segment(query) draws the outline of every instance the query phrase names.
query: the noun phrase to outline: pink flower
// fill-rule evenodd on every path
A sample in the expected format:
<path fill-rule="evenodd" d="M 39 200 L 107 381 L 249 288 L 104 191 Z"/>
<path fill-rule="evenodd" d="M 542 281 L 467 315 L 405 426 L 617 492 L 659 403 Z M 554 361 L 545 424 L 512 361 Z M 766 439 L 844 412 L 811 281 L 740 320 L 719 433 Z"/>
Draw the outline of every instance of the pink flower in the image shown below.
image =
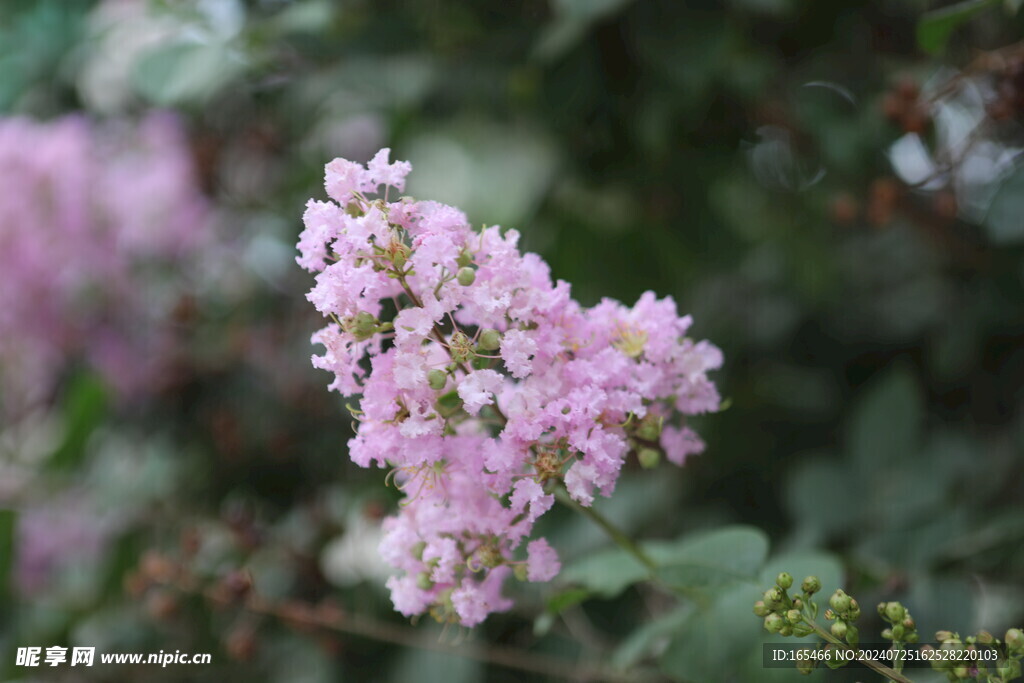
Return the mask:
<path fill-rule="evenodd" d="M 388 163 L 389 150 L 381 150 L 365 168 L 341 159 L 327 165 L 328 193 L 341 204 L 310 202 L 299 244 L 299 263 L 317 275 L 309 298 L 320 311 L 338 317 L 313 338 L 327 348 L 313 363 L 336 374 L 332 388 L 346 395 L 361 392 L 359 426 L 348 448 L 354 463 L 384 467 L 405 497 L 397 514 L 385 522 L 381 554 L 400 573 L 388 582 L 396 609 L 409 616 L 430 610 L 441 619 L 472 626 L 511 604 L 501 590 L 513 567 L 525 564 L 530 581 L 550 581 L 561 569 L 557 555 L 544 538 L 529 539 L 534 525 L 554 504 L 553 486 L 563 486 L 578 503 L 591 506 L 596 493 L 611 496 L 625 461 L 642 445 L 660 443 L 669 461 L 679 464 L 704 446 L 694 431 L 674 424 L 676 414 L 689 415 L 718 409 L 718 393 L 706 373 L 721 365 L 721 354 L 713 345 L 686 338 L 692 319 L 679 316 L 674 301 L 646 291 L 632 308 L 608 299 L 589 309 L 572 300 L 569 283 L 552 281 L 549 268 L 539 256 L 518 251 L 518 232 L 492 227 L 474 233 L 461 210 L 435 202 L 365 196 L 382 185 L 401 190 L 410 167 L 406 162 Z"/>
<path fill-rule="evenodd" d="M 541 538 L 530 542 L 528 546 L 528 558 L 527 562 L 528 572 L 528 580 L 532 582 L 546 582 L 554 578 L 560 570 L 561 566 L 557 553 L 551 548 L 546 539 Z"/>

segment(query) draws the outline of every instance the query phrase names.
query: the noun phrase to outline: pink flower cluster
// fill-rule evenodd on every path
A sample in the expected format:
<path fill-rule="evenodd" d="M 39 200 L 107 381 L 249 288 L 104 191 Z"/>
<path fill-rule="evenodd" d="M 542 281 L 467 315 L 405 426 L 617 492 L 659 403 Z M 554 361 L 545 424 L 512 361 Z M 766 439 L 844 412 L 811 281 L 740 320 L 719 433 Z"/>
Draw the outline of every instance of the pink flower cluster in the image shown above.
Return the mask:
<path fill-rule="evenodd" d="M 153 113 L 136 124 L 121 122 L 100 125 L 76 115 L 45 123 L 22 118 L 0 119 L 0 267 L 5 283 L 0 289 L 0 375 L 4 389 L 3 403 L 8 411 L 22 410 L 45 398 L 70 358 L 83 357 L 126 393 L 145 387 L 165 356 L 166 327 L 160 324 L 176 302 L 177 291 L 163 275 L 197 250 L 206 234 L 208 207 L 197 186 L 186 141 L 177 119 L 166 113 Z"/>
<path fill-rule="evenodd" d="M 596 492 L 610 496 L 626 458 L 634 453 L 646 467 L 664 455 L 676 465 L 704 448 L 702 440 L 684 424 L 683 416 L 718 410 L 721 398 L 705 373 L 722 365 L 722 354 L 713 344 L 689 339 L 690 316 L 679 317 L 674 300 L 645 293 L 632 309 L 608 298 L 590 309 L 572 300 L 568 282 L 552 282 L 547 264 L 537 254 L 518 252 L 518 232 L 492 227 L 474 232 L 461 210 L 435 202 L 387 198 L 392 189 L 403 192 L 408 162 L 388 163 L 389 149 L 383 149 L 365 167 L 339 158 L 326 166 L 326 192 L 335 201 L 307 203 L 297 262 L 317 275 L 308 298 L 331 322 L 312 337 L 327 350 L 312 363 L 335 374 L 331 387 L 346 396 L 361 394 L 357 434 L 349 443 L 350 456 L 358 465 L 386 467 L 405 497 L 397 515 L 386 520 L 381 554 L 402 573 L 388 580 L 395 607 L 406 616 L 429 612 L 439 619 L 471 626 L 511 604 L 502 594 L 502 583 L 511 573 L 521 580 L 548 581 L 561 569 L 558 556 L 545 539 L 527 540 L 537 519 L 552 507 L 556 487 L 563 487 L 580 505 L 591 506 Z M 384 185 L 384 197 L 371 198 Z"/>

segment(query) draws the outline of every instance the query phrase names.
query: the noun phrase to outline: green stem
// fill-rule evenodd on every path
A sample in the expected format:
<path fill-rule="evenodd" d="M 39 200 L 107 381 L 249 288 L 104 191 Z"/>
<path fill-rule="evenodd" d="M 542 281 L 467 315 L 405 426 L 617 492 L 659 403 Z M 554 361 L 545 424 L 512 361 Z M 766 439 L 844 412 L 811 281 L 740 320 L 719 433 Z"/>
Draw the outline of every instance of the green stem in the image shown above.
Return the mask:
<path fill-rule="evenodd" d="M 555 495 L 557 500 L 568 507 L 585 515 L 604 531 L 614 542 L 631 554 L 652 572 L 658 568 L 657 563 L 634 541 L 630 537 L 599 513 L 591 507 L 586 507 L 573 500 L 566 489 L 562 486 L 558 486 L 555 490 Z"/>
<path fill-rule="evenodd" d="M 912 681 L 893 669 L 874 660 L 868 659 L 856 659 L 861 663 L 889 679 L 898 683 L 912 683 Z M 828 642 L 856 653 L 857 649 L 841 641 L 811 619 L 805 615 L 804 619 L 806 623 L 814 629 L 814 631 L 819 637 Z"/>

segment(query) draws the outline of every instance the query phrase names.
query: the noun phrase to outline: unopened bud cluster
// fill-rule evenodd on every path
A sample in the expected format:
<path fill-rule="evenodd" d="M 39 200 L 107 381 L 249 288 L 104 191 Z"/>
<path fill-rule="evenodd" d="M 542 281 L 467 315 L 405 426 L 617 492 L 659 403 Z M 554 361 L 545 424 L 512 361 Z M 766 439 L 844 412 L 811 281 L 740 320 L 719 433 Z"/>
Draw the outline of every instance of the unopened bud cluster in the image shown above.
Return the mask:
<path fill-rule="evenodd" d="M 385 148 L 364 167 L 339 158 L 326 166 L 326 191 L 333 201 L 309 201 L 299 242 L 299 264 L 317 275 L 308 298 L 331 322 L 312 337 L 327 350 L 312 363 L 335 374 L 330 388 L 346 396 L 361 394 L 357 434 L 349 443 L 350 457 L 361 466 L 382 466 L 405 495 L 399 514 L 386 520 L 381 555 L 402 573 L 388 580 L 395 608 L 408 616 L 430 612 L 436 619 L 471 626 L 512 604 L 501 593 L 506 576 L 547 582 L 560 570 L 559 558 L 544 538 L 528 541 L 535 521 L 553 505 L 555 486 L 564 487 L 580 505 L 591 506 L 596 492 L 610 496 L 626 459 L 634 454 L 643 467 L 653 467 L 663 458 L 678 465 L 705 445 L 685 423 L 685 416 L 719 410 L 720 397 L 706 373 L 722 365 L 721 352 L 708 342 L 689 339 L 690 316 L 679 317 L 674 300 L 645 293 L 632 309 L 609 299 L 587 309 L 572 299 L 568 282 L 552 281 L 548 266 L 538 255 L 518 252 L 518 232 L 492 227 L 474 232 L 461 210 L 437 202 L 387 197 L 391 189 L 403 191 L 410 164 L 390 161 Z M 385 185 L 384 197 L 373 197 Z"/>
<path fill-rule="evenodd" d="M 793 577 L 785 571 L 778 575 L 775 586 L 764 593 L 763 599 L 755 602 L 753 612 L 764 619 L 764 628 L 771 633 L 786 636 L 805 636 L 815 633 L 828 642 L 828 649 L 848 649 L 859 644 L 859 629 L 853 624 L 861 616 L 861 609 L 856 599 L 840 589 L 831 594 L 823 617 L 832 623 L 827 631 L 816 623 L 818 607 L 811 597 L 823 587 L 817 577 L 809 576 L 801 584 L 802 594 L 790 597 L 788 591 L 793 585 Z M 936 653 L 933 645 L 921 646 L 922 660 L 930 661 L 932 668 L 944 672 L 951 683 L 967 680 L 982 683 L 1005 683 L 1021 677 L 1021 661 L 1024 657 L 1024 632 L 1017 628 L 1010 628 L 1006 633 L 1002 643 L 985 630 L 961 640 L 958 634 L 947 631 L 936 632 L 936 640 L 944 653 Z M 908 609 L 898 601 L 878 603 L 877 613 L 888 626 L 880 633 L 884 639 L 892 641 L 894 649 L 920 641 L 916 623 Z M 890 680 L 907 681 L 900 672 L 903 666 L 897 658 L 894 669 L 880 662 L 867 662 Z M 822 657 L 804 656 L 796 658 L 797 668 L 802 674 L 810 674 Z M 851 661 L 848 657 L 823 658 L 832 669 L 843 666 Z M 977 650 L 982 647 L 998 649 L 998 659 L 978 656 Z"/>
<path fill-rule="evenodd" d="M 947 653 L 942 656 L 929 656 L 932 668 L 945 674 L 947 680 L 951 683 L 962 681 L 982 681 L 996 683 L 1002 683 L 1018 679 L 1022 676 L 1021 660 L 1024 659 L 1024 633 L 1018 628 L 1011 628 L 1006 632 L 1002 642 L 987 631 L 981 630 L 975 635 L 961 638 L 959 634 L 948 631 L 938 631 L 935 637 L 939 649 Z M 980 648 L 996 648 L 999 656 L 995 661 L 979 656 L 974 652 Z M 933 645 L 924 645 L 921 650 L 935 650 Z"/>

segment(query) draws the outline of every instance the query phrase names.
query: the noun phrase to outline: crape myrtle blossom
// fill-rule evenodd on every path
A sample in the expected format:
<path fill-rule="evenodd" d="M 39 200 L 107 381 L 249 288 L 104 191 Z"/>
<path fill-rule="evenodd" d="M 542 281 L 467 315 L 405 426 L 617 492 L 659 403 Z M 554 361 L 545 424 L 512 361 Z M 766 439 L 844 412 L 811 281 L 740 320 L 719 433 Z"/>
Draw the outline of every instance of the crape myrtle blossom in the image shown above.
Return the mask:
<path fill-rule="evenodd" d="M 154 112 L 137 122 L 117 121 L 98 123 L 78 114 L 43 122 L 20 117 L 0 118 L 0 267 L 5 283 L 0 289 L 0 381 L 6 413 L 28 410 L 45 398 L 71 358 L 84 358 L 123 394 L 135 395 L 151 386 L 171 343 L 167 320 L 180 292 L 177 269 L 207 243 L 209 206 L 200 192 L 185 135 L 177 119 L 168 112 Z"/>
<path fill-rule="evenodd" d="M 572 299 L 568 282 L 552 281 L 548 265 L 537 254 L 519 252 L 517 231 L 490 227 L 474 232 L 461 210 L 435 202 L 400 197 L 410 164 L 389 162 L 389 149 L 382 149 L 365 167 L 339 158 L 326 166 L 326 190 L 332 201 L 308 202 L 297 262 L 316 275 L 308 299 L 331 321 L 312 338 L 326 349 L 312 364 L 335 374 L 330 387 L 345 396 L 361 395 L 356 436 L 349 442 L 350 456 L 359 466 L 381 466 L 405 495 L 398 514 L 386 520 L 380 552 L 400 572 L 388 581 L 396 609 L 408 616 L 429 612 L 438 619 L 470 626 L 511 605 L 501 592 L 505 577 L 548 582 L 561 569 L 557 554 L 544 539 L 529 539 L 535 522 L 553 505 L 555 487 L 564 487 L 580 505 L 591 506 L 596 493 L 611 495 L 625 459 L 634 453 L 647 468 L 663 456 L 678 465 L 705 445 L 685 423 L 685 416 L 718 410 L 721 399 L 706 373 L 722 365 L 722 353 L 708 342 L 689 339 L 690 316 L 679 317 L 674 300 L 646 292 L 632 308 L 609 299 L 587 309 Z"/>

